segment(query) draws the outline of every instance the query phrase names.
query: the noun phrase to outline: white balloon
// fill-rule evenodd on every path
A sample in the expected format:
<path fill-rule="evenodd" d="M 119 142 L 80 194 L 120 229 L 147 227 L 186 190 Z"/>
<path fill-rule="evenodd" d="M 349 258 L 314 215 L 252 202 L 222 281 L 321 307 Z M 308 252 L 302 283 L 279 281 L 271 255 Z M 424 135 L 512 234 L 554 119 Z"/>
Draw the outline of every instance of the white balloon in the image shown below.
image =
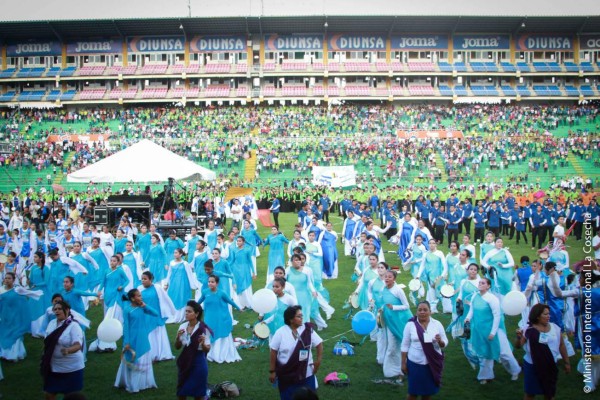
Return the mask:
<path fill-rule="evenodd" d="M 511 316 L 515 316 L 521 314 L 527 305 L 527 300 L 525 295 L 519 291 L 515 290 L 506 294 L 503 299 L 502 304 L 502 308 L 505 314 Z"/>
<path fill-rule="evenodd" d="M 105 318 L 98 327 L 97 331 L 97 335 L 99 340 L 105 342 L 115 342 L 120 339 L 123 333 L 123 327 L 120 321 L 114 318 Z"/>
<path fill-rule="evenodd" d="M 252 299 L 252 307 L 254 311 L 260 314 L 264 314 L 269 312 L 273 310 L 277 304 L 277 299 L 275 294 L 272 290 L 266 289 L 260 289 L 253 294 Z"/>

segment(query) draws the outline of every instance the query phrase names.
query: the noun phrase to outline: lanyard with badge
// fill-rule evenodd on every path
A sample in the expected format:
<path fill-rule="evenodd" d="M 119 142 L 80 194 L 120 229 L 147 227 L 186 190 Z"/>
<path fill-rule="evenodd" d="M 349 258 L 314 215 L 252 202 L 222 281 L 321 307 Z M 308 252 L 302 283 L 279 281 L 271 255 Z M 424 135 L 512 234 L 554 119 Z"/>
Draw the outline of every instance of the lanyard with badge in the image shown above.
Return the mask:
<path fill-rule="evenodd" d="M 299 350 L 299 362 L 303 362 L 308 360 L 309 354 L 308 346 L 304 343 L 300 334 L 297 334 L 296 340 L 301 342 L 302 347 L 303 348 Z"/>

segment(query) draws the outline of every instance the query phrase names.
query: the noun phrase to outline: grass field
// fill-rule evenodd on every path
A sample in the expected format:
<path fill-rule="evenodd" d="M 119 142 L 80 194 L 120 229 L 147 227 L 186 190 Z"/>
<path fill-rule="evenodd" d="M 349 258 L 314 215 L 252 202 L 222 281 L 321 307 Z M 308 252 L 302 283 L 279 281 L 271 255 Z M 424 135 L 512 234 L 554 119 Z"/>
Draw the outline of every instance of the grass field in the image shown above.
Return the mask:
<path fill-rule="evenodd" d="M 351 357 L 333 356 L 332 349 L 339 334 L 351 329 L 351 321 L 343 319 L 347 311 L 342 308 L 345 300 L 355 287 L 350 278 L 355 260 L 341 256 L 339 265 L 340 275 L 337 280 L 323 281 L 331 294 L 331 304 L 337 309 L 327 328 L 319 333 L 325 341 L 323 362 L 318 375 L 320 382 L 319 395 L 321 399 L 350 399 L 405 398 L 408 386 L 396 386 L 372 383 L 371 379 L 383 377 L 381 367 L 375 362 L 376 344 L 368 341 L 364 345 L 356 347 L 356 355 Z M 446 399 L 519 399 L 523 398 L 523 381 L 522 374 L 517 382 L 512 382 L 507 372 L 499 365 L 495 366 L 496 378 L 491 384 L 480 386 L 476 379 L 477 372 L 471 369 L 463 355 L 459 342 L 451 340 L 447 349 L 442 388 L 437 398 Z M 90 353 L 86 364 L 84 390 L 89 399 L 164 399 L 175 398 L 177 369 L 174 361 L 154 364 L 154 374 L 159 388 L 132 395 L 113 387 L 119 363 L 119 354 L 100 354 Z M 235 381 L 242 390 L 241 399 L 278 399 L 278 391 L 268 382 L 269 356 L 268 347 L 252 350 L 240 350 L 242 362 L 222 365 L 209 363 L 209 382 L 214 384 L 226 380 Z M 25 341 L 28 357 L 17 364 L 2 362 L 5 380 L 0 381 L 0 391 L 3 399 L 24 400 L 43 398 L 41 378 L 38 371 L 42 345 L 42 340 L 27 337 Z M 575 370 L 579 354 L 570 360 L 574 371 L 570 376 L 560 372 L 557 399 L 571 400 L 584 398 L 582 388 L 582 377 Z M 233 330 L 234 337 L 250 338 L 252 332 L 243 325 L 256 322 L 256 314 L 252 312 L 233 312 L 239 323 Z M 331 388 L 321 383 L 325 375 L 333 371 L 347 372 L 352 382 L 348 388 Z M 94 307 L 87 313 L 93 322 L 93 327 L 87 333 L 88 343 L 95 338 L 96 328 L 102 318 L 101 307 Z M 516 244 L 505 239 L 505 246 L 509 246 L 516 261 L 526 254 L 532 256 L 533 252 L 529 246 Z M 268 253 L 267 247 L 258 259 L 259 277 L 254 286 L 255 290 L 263 287 Z M 571 239 L 568 244 L 571 262 L 582 260 L 584 243 Z M 292 214 L 281 214 L 280 219 L 285 234 L 289 239 L 296 217 Z M 518 319 L 510 317 L 507 321 L 508 337 L 512 340 Z M 391 265 L 399 265 L 397 255 L 386 253 L 386 260 Z M 437 314 L 436 318 L 446 327 L 450 321 L 450 316 Z M 341 231 L 342 219 L 334 215 L 334 230 Z M 350 332 L 344 334 L 352 342 L 359 342 L 361 338 Z M 398 282 L 407 283 L 410 279 L 406 272 L 398 276 Z M 170 325 L 167 330 L 174 342 L 176 326 Z M 268 229 L 260 226 L 259 231 L 261 237 L 266 237 Z M 518 360 L 522 359 L 523 351 L 518 349 L 515 353 Z M 388 242 L 383 246 L 388 251 L 394 249 Z M 338 250 L 343 254 L 342 246 L 338 243 Z"/>

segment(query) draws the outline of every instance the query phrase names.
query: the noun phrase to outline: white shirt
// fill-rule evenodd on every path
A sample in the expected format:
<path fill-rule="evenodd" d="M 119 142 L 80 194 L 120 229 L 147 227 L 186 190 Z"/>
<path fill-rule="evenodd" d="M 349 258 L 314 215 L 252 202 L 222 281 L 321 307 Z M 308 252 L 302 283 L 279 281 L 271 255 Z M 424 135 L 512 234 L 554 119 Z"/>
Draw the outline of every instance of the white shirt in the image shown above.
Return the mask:
<path fill-rule="evenodd" d="M 409 321 L 405 326 L 403 333 L 403 339 L 401 345 L 401 352 L 408 352 L 408 359 L 417 364 L 424 365 L 428 364 L 422 345 L 419 339 L 415 324 L 415 323 Z M 428 337 L 432 339 L 439 334 L 443 342 L 448 346 L 448 340 L 443 325 L 438 321 L 430 317 L 430 321 L 424 333 L 424 337 L 427 342 Z M 434 348 L 438 353 L 442 353 L 441 349 L 437 343 L 433 343 Z"/>
<path fill-rule="evenodd" d="M 282 364 L 287 363 L 296 346 L 297 343 L 305 329 L 304 324 L 297 329 L 298 339 L 294 339 L 292 331 L 288 325 L 285 325 L 277 330 L 270 342 L 270 348 L 275 351 L 277 351 L 277 361 Z M 313 329 L 311 336 L 311 347 L 315 347 L 322 343 L 322 340 L 318 334 Z M 305 377 L 309 377 L 313 375 L 313 362 L 312 351 L 309 351 L 307 372 Z"/>
<path fill-rule="evenodd" d="M 77 322 L 72 322 L 60 336 L 54 350 L 51 361 L 51 371 L 57 373 L 67 373 L 77 371 L 84 368 L 84 356 L 82 350 L 64 356 L 61 351 L 64 348 L 73 346 L 75 343 L 79 343 L 83 347 L 84 339 L 82 330 Z M 46 337 L 58 327 L 56 318 L 50 322 L 46 330 Z"/>
<path fill-rule="evenodd" d="M 554 229 L 553 233 L 553 237 L 555 237 L 562 238 L 565 234 L 565 230 L 563 226 L 559 225 L 557 225 Z"/>
<path fill-rule="evenodd" d="M 198 329 L 200 325 L 199 321 L 195 325 L 191 334 L 188 334 L 187 329 L 190 323 L 186 321 L 178 327 L 178 332 L 184 329 L 184 333 L 181 335 L 180 340 L 183 346 L 189 346 L 191 337 Z M 204 333 L 205 338 L 204 343 L 207 347 L 211 344 L 209 331 Z M 198 350 L 202 350 L 202 347 L 199 343 Z"/>
<path fill-rule="evenodd" d="M 561 340 L 561 331 L 559 327 L 553 323 L 549 323 L 550 327 L 550 331 L 546 333 L 540 332 L 540 339 L 542 339 L 542 335 L 545 335 L 547 339 L 547 344 L 554 358 L 555 362 L 561 358 L 559 349 Z M 524 360 L 530 364 L 533 364 L 529 342 L 527 340 L 524 346 L 525 353 Z"/>
<path fill-rule="evenodd" d="M 241 221 L 243 216 L 242 207 L 239 205 L 232 205 L 231 208 L 232 215 L 232 219 L 235 221 Z M 233 213 L 233 211 L 240 211 L 237 213 Z"/>

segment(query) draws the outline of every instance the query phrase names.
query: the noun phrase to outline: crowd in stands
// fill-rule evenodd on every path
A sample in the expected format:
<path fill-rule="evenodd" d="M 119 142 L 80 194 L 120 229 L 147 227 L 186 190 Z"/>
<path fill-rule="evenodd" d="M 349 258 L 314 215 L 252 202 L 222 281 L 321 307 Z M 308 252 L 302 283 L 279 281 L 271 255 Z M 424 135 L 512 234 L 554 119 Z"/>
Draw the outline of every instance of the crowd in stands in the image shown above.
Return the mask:
<path fill-rule="evenodd" d="M 59 167 L 67 161 L 69 173 L 98 161 L 144 138 L 150 138 L 177 154 L 226 172 L 224 176 L 231 179 L 244 173 L 239 168 L 243 159 L 250 157 L 249 149 L 257 149 L 257 178 L 274 173 L 293 171 L 302 177 L 308 177 L 313 165 L 355 165 L 362 173 L 358 182 L 395 183 L 416 170 L 420 182 L 433 182 L 446 173 L 450 182 L 475 181 L 489 181 L 488 170 L 506 170 L 504 182 L 529 182 L 529 173 L 555 171 L 568 165 L 569 151 L 581 159 L 600 165 L 600 116 L 595 105 L 570 106 L 470 105 L 419 105 L 393 107 L 378 105 L 342 105 L 327 107 L 311 106 L 199 108 L 156 108 L 102 109 L 7 111 L 0 114 L 4 137 L 13 136 L 21 129 L 27 139 L 9 155 L 1 156 L 0 161 L 5 166 L 32 166 L 40 170 Z M 418 130 L 423 129 L 455 129 L 463 131 L 469 140 L 398 139 L 397 130 Z M 107 142 L 50 144 L 43 141 L 48 134 L 85 133 L 104 133 L 112 135 Z M 553 136 L 549 131 L 562 126 L 570 130 L 567 137 Z M 63 156 L 72 151 L 72 160 L 65 160 Z M 441 167 L 436 159 L 439 154 L 442 162 Z"/>

